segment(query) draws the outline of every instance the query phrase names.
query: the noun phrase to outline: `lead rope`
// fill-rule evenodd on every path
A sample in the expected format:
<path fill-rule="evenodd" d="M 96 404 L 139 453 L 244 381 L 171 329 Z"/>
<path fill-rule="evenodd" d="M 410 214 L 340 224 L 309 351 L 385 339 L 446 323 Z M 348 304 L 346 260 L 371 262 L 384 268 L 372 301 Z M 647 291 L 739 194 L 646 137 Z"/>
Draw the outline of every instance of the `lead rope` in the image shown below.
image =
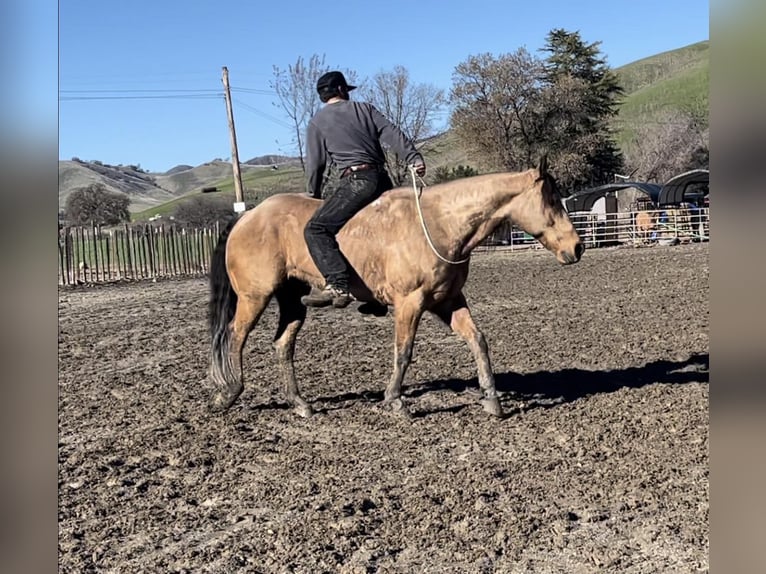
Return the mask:
<path fill-rule="evenodd" d="M 460 260 L 454 261 L 447 259 L 441 255 L 434 245 L 425 222 L 420 202 L 420 195 L 422 188 L 419 190 L 416 182 L 416 178 L 420 180 L 424 188 L 425 184 L 424 181 L 418 176 L 416 174 L 414 166 L 410 166 L 411 177 L 413 185 L 417 209 L 422 228 L 428 243 L 435 255 L 441 260 L 446 263 L 454 265 L 465 263 L 469 260 L 470 256 Z"/>

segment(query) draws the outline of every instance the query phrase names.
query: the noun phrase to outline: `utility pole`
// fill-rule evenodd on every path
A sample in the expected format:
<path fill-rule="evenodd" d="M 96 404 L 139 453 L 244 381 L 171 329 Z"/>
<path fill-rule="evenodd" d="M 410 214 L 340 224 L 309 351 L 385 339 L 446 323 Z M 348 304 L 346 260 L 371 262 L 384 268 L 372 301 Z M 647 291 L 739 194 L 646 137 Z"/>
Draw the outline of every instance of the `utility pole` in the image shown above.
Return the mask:
<path fill-rule="evenodd" d="M 225 88 L 225 97 L 230 134 L 232 154 L 232 162 L 236 202 L 234 204 L 234 212 L 240 213 L 245 211 L 245 204 L 243 198 L 243 192 L 235 129 L 234 124 L 233 111 L 231 101 L 228 72 L 227 66 L 223 66 L 223 76 L 222 80 Z"/>

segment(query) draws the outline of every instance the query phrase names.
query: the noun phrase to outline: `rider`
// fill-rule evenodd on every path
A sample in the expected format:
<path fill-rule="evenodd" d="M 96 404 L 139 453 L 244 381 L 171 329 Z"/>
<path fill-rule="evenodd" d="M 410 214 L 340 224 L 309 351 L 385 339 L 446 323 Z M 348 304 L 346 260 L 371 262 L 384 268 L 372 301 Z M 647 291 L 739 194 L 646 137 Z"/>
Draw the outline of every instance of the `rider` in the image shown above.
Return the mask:
<path fill-rule="evenodd" d="M 338 71 L 331 71 L 318 78 L 316 89 L 321 100 L 325 104 L 309 122 L 306 139 L 308 195 L 321 199 L 323 176 L 328 160 L 334 164 L 340 172 L 340 181 L 334 194 L 319 207 L 304 229 L 304 236 L 311 256 L 326 282 L 325 288 L 303 297 L 302 302 L 307 306 L 322 307 L 332 304 L 336 308 L 346 307 L 353 299 L 349 289 L 349 264 L 341 253 L 335 236 L 354 215 L 385 192 L 393 188 L 393 184 L 385 169 L 385 158 L 381 143 L 386 144 L 413 166 L 420 177 L 425 175 L 426 167 L 422 156 L 406 136 L 370 103 L 350 101 L 348 93 L 357 86 L 348 85 L 343 74 Z"/>

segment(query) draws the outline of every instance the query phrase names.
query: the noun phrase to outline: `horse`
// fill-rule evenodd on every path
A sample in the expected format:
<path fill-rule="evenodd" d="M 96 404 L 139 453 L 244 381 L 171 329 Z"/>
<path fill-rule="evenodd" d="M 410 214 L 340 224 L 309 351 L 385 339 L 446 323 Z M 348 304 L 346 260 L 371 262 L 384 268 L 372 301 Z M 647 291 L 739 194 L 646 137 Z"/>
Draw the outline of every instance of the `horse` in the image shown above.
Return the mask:
<path fill-rule="evenodd" d="M 655 220 L 653 214 L 647 211 L 640 211 L 636 214 L 635 225 L 637 235 L 642 241 L 644 243 L 648 242 L 651 235 L 655 228 Z"/>
<path fill-rule="evenodd" d="M 387 192 L 357 213 L 337 234 L 338 245 L 352 269 L 351 292 L 364 306 L 393 307 L 394 329 L 393 373 L 385 389 L 383 407 L 409 418 L 410 412 L 402 397 L 402 382 L 412 356 L 414 339 L 421 317 L 428 310 L 464 339 L 477 362 L 481 406 L 493 416 L 503 416 L 491 366 L 487 341 L 475 324 L 462 290 L 469 274 L 470 253 L 502 223 L 511 220 L 552 252 L 563 266 L 578 262 L 585 249 L 564 208 L 554 178 L 548 171 L 546 155 L 541 157 L 538 166 L 523 171 L 483 174 L 433 185 L 396 188 Z M 309 417 L 315 412 L 299 393 L 293 362 L 296 338 L 308 313 L 300 297 L 325 283 L 309 254 L 304 237 L 304 226 L 322 202 L 300 192 L 272 195 L 257 206 L 234 217 L 222 231 L 211 258 L 209 276 L 210 292 L 208 320 L 211 340 L 209 374 L 214 390 L 209 406 L 212 411 L 226 411 L 244 391 L 243 346 L 271 299 L 275 297 L 279 308 L 279 322 L 273 342 L 287 400 L 298 416 Z"/>

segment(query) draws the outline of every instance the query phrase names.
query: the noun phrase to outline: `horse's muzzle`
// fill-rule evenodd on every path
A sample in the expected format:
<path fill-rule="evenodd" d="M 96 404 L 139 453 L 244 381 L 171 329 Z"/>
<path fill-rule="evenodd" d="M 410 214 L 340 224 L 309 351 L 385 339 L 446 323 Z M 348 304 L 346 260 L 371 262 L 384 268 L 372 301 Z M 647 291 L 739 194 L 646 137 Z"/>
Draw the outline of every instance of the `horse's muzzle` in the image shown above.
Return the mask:
<path fill-rule="evenodd" d="M 585 250 L 585 246 L 582 242 L 578 242 L 574 247 L 573 251 L 563 250 L 560 253 L 560 262 L 566 265 L 577 263 L 581 258 Z"/>

